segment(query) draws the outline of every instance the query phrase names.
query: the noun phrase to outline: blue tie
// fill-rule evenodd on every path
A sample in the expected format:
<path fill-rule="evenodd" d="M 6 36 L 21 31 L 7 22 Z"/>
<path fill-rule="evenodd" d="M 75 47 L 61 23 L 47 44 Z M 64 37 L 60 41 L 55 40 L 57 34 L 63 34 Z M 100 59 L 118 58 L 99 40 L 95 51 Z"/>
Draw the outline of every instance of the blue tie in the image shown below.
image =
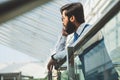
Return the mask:
<path fill-rule="evenodd" d="M 75 32 L 74 33 L 74 42 L 78 39 L 79 35 Z"/>
<path fill-rule="evenodd" d="M 74 43 L 78 38 L 83 32 L 86 27 L 90 25 L 88 24 L 86 24 L 83 29 L 79 35 L 75 32 L 74 33 Z"/>

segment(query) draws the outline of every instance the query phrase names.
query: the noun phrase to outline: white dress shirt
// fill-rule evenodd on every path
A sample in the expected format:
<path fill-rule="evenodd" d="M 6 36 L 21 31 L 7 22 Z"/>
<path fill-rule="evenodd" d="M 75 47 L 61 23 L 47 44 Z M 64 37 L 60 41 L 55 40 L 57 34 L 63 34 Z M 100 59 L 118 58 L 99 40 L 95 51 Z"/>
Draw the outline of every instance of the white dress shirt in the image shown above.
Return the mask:
<path fill-rule="evenodd" d="M 67 48 L 69 45 L 72 45 L 74 43 L 74 33 L 71 34 L 66 37 L 61 35 L 60 38 L 58 39 L 56 46 L 54 47 L 54 49 L 52 49 L 52 54 L 54 54 L 54 56 L 53 56 L 55 60 L 59 61 L 59 60 L 63 59 L 67 55 Z M 84 29 L 84 28 L 86 24 L 85 23 L 81 24 L 78 28 L 76 32 L 78 35 L 80 35 L 79 38 L 84 36 L 87 31 L 88 30 L 91 28 L 91 26 L 89 26 Z M 94 41 L 92 40 L 92 43 L 91 44 L 93 43 L 99 39 L 95 39 Z M 85 47 L 84 48 L 87 48 L 90 44 L 88 46 L 85 45 Z M 100 37 L 97 35 L 97 37 Z M 85 50 L 82 48 L 82 50 Z M 83 31 L 83 29 L 85 30 Z M 83 32 L 82 31 L 83 31 Z M 82 32 L 82 33 L 81 32 Z M 81 34 L 81 35 L 80 34 Z M 81 52 L 82 52 L 82 51 Z"/>

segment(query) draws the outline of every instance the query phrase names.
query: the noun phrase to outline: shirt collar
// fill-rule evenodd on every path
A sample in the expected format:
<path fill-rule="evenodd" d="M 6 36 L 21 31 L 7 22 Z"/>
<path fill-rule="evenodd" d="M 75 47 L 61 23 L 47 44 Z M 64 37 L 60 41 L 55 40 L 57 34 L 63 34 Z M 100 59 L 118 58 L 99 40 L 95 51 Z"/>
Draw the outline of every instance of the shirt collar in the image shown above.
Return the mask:
<path fill-rule="evenodd" d="M 79 36 L 82 31 L 85 25 L 85 23 L 82 23 L 78 28 L 76 32 Z"/>

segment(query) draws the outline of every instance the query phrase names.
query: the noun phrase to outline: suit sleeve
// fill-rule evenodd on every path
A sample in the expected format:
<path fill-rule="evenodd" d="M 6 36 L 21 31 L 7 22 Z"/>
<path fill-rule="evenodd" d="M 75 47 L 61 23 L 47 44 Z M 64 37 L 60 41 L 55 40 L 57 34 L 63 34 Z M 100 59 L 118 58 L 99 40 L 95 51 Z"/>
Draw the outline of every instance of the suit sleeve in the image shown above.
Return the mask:
<path fill-rule="evenodd" d="M 58 61 L 62 59 L 66 56 L 66 49 L 65 51 L 66 41 L 67 37 L 63 36 L 60 36 L 57 42 L 57 43 L 54 48 L 53 48 L 51 53 L 53 54 L 52 57 L 53 58 Z"/>

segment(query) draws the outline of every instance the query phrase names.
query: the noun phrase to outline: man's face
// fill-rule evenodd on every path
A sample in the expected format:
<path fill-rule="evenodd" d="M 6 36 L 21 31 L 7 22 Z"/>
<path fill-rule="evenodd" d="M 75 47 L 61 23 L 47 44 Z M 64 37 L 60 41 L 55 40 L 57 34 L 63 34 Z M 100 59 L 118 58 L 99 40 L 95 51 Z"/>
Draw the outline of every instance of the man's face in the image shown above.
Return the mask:
<path fill-rule="evenodd" d="M 75 27 L 77 27 L 72 23 L 74 22 L 71 22 L 69 18 L 67 18 L 69 17 L 65 15 L 66 11 L 64 10 L 62 13 L 62 22 L 65 29 L 68 34 L 70 34 L 74 32 L 75 31 Z"/>

